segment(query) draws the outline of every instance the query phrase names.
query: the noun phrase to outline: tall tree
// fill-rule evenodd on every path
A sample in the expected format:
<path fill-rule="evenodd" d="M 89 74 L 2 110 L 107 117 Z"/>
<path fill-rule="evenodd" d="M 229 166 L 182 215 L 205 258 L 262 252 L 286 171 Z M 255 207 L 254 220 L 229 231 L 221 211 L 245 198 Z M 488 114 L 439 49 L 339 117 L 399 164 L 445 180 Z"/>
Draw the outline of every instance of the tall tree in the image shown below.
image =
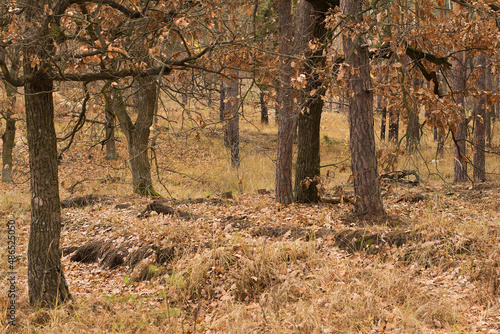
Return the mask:
<path fill-rule="evenodd" d="M 350 68 L 347 72 L 347 85 L 349 93 L 349 112 L 351 162 L 355 194 L 358 198 L 355 209 L 357 213 L 378 215 L 385 214 L 383 207 L 378 180 L 377 161 L 375 147 L 373 110 L 373 92 L 370 74 L 370 68 L 369 51 L 363 31 L 352 32 L 347 28 L 353 23 L 363 22 L 362 13 L 364 0 L 341 0 L 341 9 L 347 18 L 343 25 L 346 29 L 343 38 L 343 48 L 346 62 Z"/>
<path fill-rule="evenodd" d="M 26 22 L 37 22 L 41 25 L 30 25 L 26 27 L 26 41 L 24 45 L 23 56 L 24 61 L 23 70 L 25 76 L 32 76 L 31 80 L 25 83 L 24 87 L 31 184 L 31 219 L 28 249 L 28 283 L 30 304 L 34 306 L 52 307 L 71 298 L 61 264 L 59 244 L 62 221 L 60 207 L 57 158 L 57 140 L 54 125 L 53 82 L 47 75 L 45 70 L 47 65 L 42 61 L 39 65 L 36 60 L 41 61 L 54 52 L 53 40 L 51 36 L 48 21 L 43 17 L 44 7 L 52 5 L 50 0 L 34 0 L 25 9 Z"/>
<path fill-rule="evenodd" d="M 485 129 L 486 107 L 485 98 L 481 95 L 477 101 L 475 101 L 474 112 L 474 144 L 473 167 L 473 177 L 475 182 L 483 182 L 486 180 L 485 165 Z M 486 73 L 487 69 L 486 56 L 483 51 L 476 56 L 476 63 L 477 67 L 481 73 L 477 80 L 475 85 L 477 90 L 480 92 L 484 91 L 486 87 Z"/>
<path fill-rule="evenodd" d="M 454 142 L 454 182 L 462 182 L 467 181 L 467 169 L 466 150 L 467 122 L 465 112 L 465 100 L 464 95 L 466 88 L 466 72 L 464 52 L 461 52 L 456 55 L 453 66 L 453 79 L 452 77 L 453 90 L 457 95 L 455 99 L 457 104 L 460 106 L 461 114 L 461 121 L 452 133 Z"/>
<path fill-rule="evenodd" d="M 291 0 L 278 0 L 278 8 L 280 39 L 279 51 L 281 55 L 280 64 L 280 83 L 278 93 L 278 104 L 277 108 L 278 118 L 278 142 L 276 172 L 276 201 L 282 204 L 286 204 L 291 203 L 293 199 L 292 182 L 292 174 L 293 142 L 296 119 L 293 106 L 293 89 L 291 84 L 291 80 L 293 73 L 290 56 L 293 48 L 293 25 Z"/>
<path fill-rule="evenodd" d="M 326 91 L 325 85 L 318 72 L 325 62 L 326 41 L 327 31 L 324 25 L 324 13 L 315 12 L 313 5 L 307 1 L 303 0 L 299 4 L 296 17 L 295 38 L 295 49 L 306 57 L 303 72 L 306 85 L 304 89 L 299 91 L 298 134 L 297 156 L 295 172 L 295 201 L 305 203 L 320 201 L 317 187 L 320 175 L 320 122 L 324 103 L 323 98 Z M 310 40 L 315 40 L 316 47 L 310 48 L 309 44 Z"/>

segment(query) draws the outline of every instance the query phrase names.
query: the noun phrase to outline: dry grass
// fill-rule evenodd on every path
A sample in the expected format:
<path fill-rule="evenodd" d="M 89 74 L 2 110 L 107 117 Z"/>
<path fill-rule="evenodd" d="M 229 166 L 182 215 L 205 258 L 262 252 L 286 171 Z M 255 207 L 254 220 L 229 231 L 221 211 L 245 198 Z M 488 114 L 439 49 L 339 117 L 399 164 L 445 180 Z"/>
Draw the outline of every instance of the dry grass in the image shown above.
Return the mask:
<path fill-rule="evenodd" d="M 62 247 L 81 245 L 88 241 L 133 236 L 135 240 L 175 248 L 175 258 L 166 265 L 149 267 L 153 273 L 151 281 L 131 282 L 131 270 L 124 267 L 106 271 L 95 264 L 74 263 L 66 255 L 62 262 L 75 300 L 54 310 L 33 310 L 28 306 L 26 286 L 26 253 L 29 219 L 29 184 L 1 185 L 0 210 L 4 219 L 15 218 L 18 228 L 18 273 L 17 326 L 3 331 L 43 333 L 194 333 L 467 333 L 500 331 L 500 255 L 500 219 L 497 175 L 490 175 L 491 182 L 481 188 L 469 189 L 470 185 L 452 185 L 452 148 L 447 140 L 444 156 L 437 165 L 431 165 L 437 144 L 424 137 L 419 154 L 399 157 L 398 168 L 416 169 L 428 183 L 415 189 L 389 187 L 384 190 L 384 203 L 389 215 L 400 217 L 400 226 L 365 224 L 350 215 L 350 205 L 303 205 L 277 206 L 269 195 L 250 195 L 260 189 L 274 189 L 276 127 L 257 124 L 257 116 L 248 109 L 241 125 L 241 166 L 236 170 L 231 168 L 227 149 L 223 148 L 220 130 L 197 129 L 199 136 L 186 125 L 197 121 L 171 112 L 172 124 L 162 124 L 156 147 L 155 186 L 166 198 L 169 193 L 177 199 L 203 197 L 218 198 L 217 194 L 230 190 L 236 193 L 235 199 L 213 203 L 170 203 L 196 216 L 190 220 L 160 215 L 137 218 L 149 200 L 131 195 L 130 177 L 126 162 L 126 147 L 123 137 L 118 144 L 120 160 L 107 162 L 100 147 L 90 148 L 94 134 L 90 128 L 79 134 L 77 144 L 66 154 L 60 169 L 61 197 L 97 193 L 115 196 L 113 203 L 95 205 L 79 209 L 63 209 Z M 336 231 L 363 229 L 372 233 L 407 232 L 419 237 L 403 246 L 380 244 L 378 250 L 349 253 L 334 240 Z M 322 165 L 330 165 L 348 158 L 347 117 L 338 113 L 324 113 L 322 132 Z M 324 180 L 328 192 L 341 184 L 349 192 L 349 171 L 328 166 L 336 176 Z M 424 193 L 428 199 L 417 203 L 398 201 L 408 193 Z M 499 157 L 491 155 L 487 159 L 488 171 L 494 173 L 500 165 Z M 217 112 L 199 109 L 207 123 L 216 118 Z M 16 148 L 16 158 L 26 161 L 26 148 L 20 144 Z M 314 232 L 310 238 L 292 233 L 289 227 Z M 0 249 L 0 269 L 6 269 L 6 249 Z M 129 210 L 117 211 L 113 205 L 125 202 L 132 204 Z M 5 224 L 1 225 L 0 243 L 6 244 Z M 6 299 L 0 296 L 0 316 L 5 313 Z M 114 182 L 104 182 L 108 176 L 121 178 Z M 6 291 L 6 283 L 0 279 L 0 289 Z M 389 144 L 379 143 L 380 148 L 391 149 Z M 15 175 L 17 180 L 23 170 L 23 166 Z"/>

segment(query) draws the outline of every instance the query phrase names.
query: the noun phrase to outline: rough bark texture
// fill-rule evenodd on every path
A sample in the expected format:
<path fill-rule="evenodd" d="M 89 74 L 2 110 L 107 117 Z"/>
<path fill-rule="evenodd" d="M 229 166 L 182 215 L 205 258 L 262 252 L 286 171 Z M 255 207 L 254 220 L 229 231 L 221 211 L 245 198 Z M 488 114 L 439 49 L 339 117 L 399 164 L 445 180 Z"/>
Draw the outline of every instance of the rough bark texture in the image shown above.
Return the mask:
<path fill-rule="evenodd" d="M 320 175 L 320 122 L 324 103 L 322 97 L 325 92 L 322 82 L 314 71 L 319 66 L 323 64 L 325 59 L 323 55 L 324 47 L 320 47 L 314 53 L 309 52 L 308 41 L 314 38 L 318 39 L 320 43 L 325 43 L 326 31 L 323 23 L 324 15 L 314 15 L 314 7 L 306 1 L 301 1 L 297 12 L 295 42 L 297 49 L 302 51 L 307 57 L 304 66 L 304 72 L 306 76 L 307 84 L 305 88 L 299 95 L 301 103 L 298 115 L 298 143 L 295 173 L 295 201 L 303 203 L 318 202 L 320 198 L 317 187 Z"/>
<path fill-rule="evenodd" d="M 37 73 L 37 78 L 24 85 L 28 144 L 29 148 L 30 174 L 31 180 L 31 218 L 28 251 L 28 277 L 29 299 L 31 305 L 37 307 L 54 307 L 71 298 L 61 265 L 59 248 L 61 225 L 61 214 L 58 183 L 57 147 L 54 123 L 53 82 L 44 77 L 43 71 L 39 72 L 38 66 L 32 67 L 29 60 L 33 58 L 46 59 L 46 52 L 52 52 L 52 44 L 46 34 L 48 30 L 45 26 L 37 29 L 35 25 L 28 28 L 25 36 L 37 42 L 24 45 L 24 74 L 29 75 Z M 27 22 L 41 22 L 40 15 L 44 13 L 43 7 L 50 1 L 39 0 L 32 2 L 25 12 Z"/>
<path fill-rule="evenodd" d="M 356 212 L 362 214 L 372 214 L 376 215 L 385 214 L 383 207 L 378 180 L 377 164 L 374 133 L 373 102 L 373 89 L 371 83 L 370 73 L 369 52 L 363 35 L 352 35 L 343 35 L 343 47 L 346 61 L 351 69 L 347 77 L 349 97 L 350 148 L 355 195 L 357 196 L 356 207 Z M 362 10 L 363 0 L 341 0 L 341 11 L 349 17 L 344 24 L 345 27 L 352 20 L 361 21 L 362 17 L 353 17 Z"/>
<path fill-rule="evenodd" d="M 138 93 L 137 118 L 134 124 L 128 114 L 120 91 L 116 88 L 112 88 L 113 94 L 112 98 L 113 104 L 113 109 L 120 123 L 120 126 L 127 139 L 129 155 L 129 161 L 132 174 L 133 191 L 138 194 L 148 196 L 159 196 L 153 186 L 151 174 L 151 168 L 148 156 L 148 148 L 150 128 L 153 123 L 156 99 L 156 87 L 154 78 L 150 77 L 142 77 L 137 79 L 139 86 Z"/>
<path fill-rule="evenodd" d="M 485 122 L 486 106 L 484 98 L 480 98 L 475 104 L 474 142 L 473 169 L 473 177 L 475 182 L 483 182 L 486 180 L 485 165 Z M 479 53 L 477 57 L 477 66 L 482 73 L 476 82 L 476 88 L 480 91 L 484 91 L 486 87 L 486 58 L 484 53 Z"/>
<path fill-rule="evenodd" d="M 291 59 L 287 57 L 281 57 L 280 64 L 280 83 L 278 93 L 278 142 L 277 155 L 276 178 L 276 201 L 282 204 L 286 204 L 291 203 L 293 199 L 292 180 L 292 154 L 294 133 L 296 118 L 293 108 L 293 89 L 291 83 L 291 78 L 293 73 L 293 69 L 291 65 Z M 278 10 L 280 34 L 280 43 L 279 50 L 281 55 L 291 55 L 293 40 L 292 27 L 291 0 L 278 0 Z"/>
<path fill-rule="evenodd" d="M 460 52 L 453 64 L 453 90 L 459 94 L 455 98 L 457 104 L 461 105 L 462 120 L 455 131 L 453 131 L 454 147 L 454 182 L 464 182 L 468 180 L 467 173 L 466 150 L 467 120 L 466 122 L 464 92 L 466 88 L 466 72 L 464 54 Z"/>

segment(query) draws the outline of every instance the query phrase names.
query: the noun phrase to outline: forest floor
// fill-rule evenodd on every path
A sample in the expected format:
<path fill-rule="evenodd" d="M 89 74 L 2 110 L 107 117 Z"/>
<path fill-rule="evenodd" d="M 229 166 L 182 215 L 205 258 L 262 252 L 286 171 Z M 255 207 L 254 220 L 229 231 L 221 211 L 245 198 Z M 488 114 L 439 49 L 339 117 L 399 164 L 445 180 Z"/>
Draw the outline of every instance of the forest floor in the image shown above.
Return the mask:
<path fill-rule="evenodd" d="M 77 143 L 65 156 L 60 167 L 61 199 L 94 194 L 87 203 L 81 201 L 63 208 L 62 244 L 64 272 L 73 300 L 52 310 L 33 310 L 27 300 L 26 253 L 29 229 L 29 184 L 21 166 L 26 166 L 26 148 L 22 136 L 15 148 L 19 167 L 16 184 L 1 184 L 0 214 L 2 218 L 0 244 L 6 245 L 6 221 L 15 219 L 17 240 L 16 327 L 5 327 L 6 293 L 0 294 L 0 316 L 4 332 L 65 333 L 449 333 L 500 333 L 500 182 L 494 174 L 487 183 L 454 185 L 434 179 L 435 170 L 423 175 L 425 182 L 413 187 L 391 183 L 383 183 L 383 200 L 388 216 L 381 219 L 353 215 L 348 199 L 353 189 L 348 183 L 349 172 L 338 162 L 331 179 L 325 181 L 324 198 L 339 199 L 339 203 L 277 205 L 274 200 L 272 160 L 265 162 L 274 149 L 273 129 L 260 132 L 243 129 L 242 143 L 246 169 L 229 173 L 224 152 L 211 137 L 158 140 L 157 155 L 161 160 L 158 170 L 165 177 L 154 185 L 165 198 L 145 198 L 132 195 L 125 159 L 112 162 L 104 160 L 104 152 L 85 141 L 87 134 L 82 134 Z M 346 153 L 345 133 L 337 130 L 333 134 L 324 129 L 322 144 L 327 161 L 343 161 Z M 0 248 L 0 272 L 7 272 L 6 246 Z M 119 155 L 125 157 L 125 142 L 119 142 Z M 9 290 L 2 273 L 0 290 Z M 438 178 L 447 180 L 450 166 Z M 222 194 L 232 190 L 232 196 Z"/>

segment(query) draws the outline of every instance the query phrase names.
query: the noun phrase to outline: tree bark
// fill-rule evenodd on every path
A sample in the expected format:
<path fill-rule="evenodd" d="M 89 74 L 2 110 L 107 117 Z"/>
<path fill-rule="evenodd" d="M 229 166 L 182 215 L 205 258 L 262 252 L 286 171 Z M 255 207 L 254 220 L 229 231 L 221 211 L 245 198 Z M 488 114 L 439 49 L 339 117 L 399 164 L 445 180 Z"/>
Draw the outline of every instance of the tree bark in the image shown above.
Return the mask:
<path fill-rule="evenodd" d="M 268 109 L 265 99 L 265 95 L 266 95 L 262 90 L 260 93 L 261 117 L 261 124 L 269 124 L 269 120 Z"/>
<path fill-rule="evenodd" d="M 226 129 L 227 145 L 230 149 L 231 155 L 231 163 L 232 167 L 238 167 L 240 163 L 239 152 L 239 110 L 240 102 L 238 97 L 239 89 L 238 75 L 236 71 L 233 79 L 225 83 L 226 100 L 224 109 L 225 111 Z"/>
<path fill-rule="evenodd" d="M 5 89 L 9 105 L 6 108 L 2 114 L 6 122 L 6 126 L 5 131 L 2 136 L 2 182 L 12 182 L 13 180 L 12 174 L 13 164 L 13 149 L 15 145 L 16 123 L 16 119 L 13 118 L 14 112 L 13 108 L 16 100 L 15 96 L 16 92 L 15 88 L 9 83 L 5 82 Z M 17 73 L 19 68 L 19 64 L 12 64 L 12 73 L 17 76 Z"/>
<path fill-rule="evenodd" d="M 406 148 L 409 153 L 414 153 L 417 149 L 420 141 L 420 137 L 419 130 L 420 129 L 418 105 L 416 103 L 412 103 L 411 109 L 408 112 L 408 120 L 406 137 L 407 143 Z M 417 89 L 419 84 L 419 80 L 417 78 L 413 78 L 412 83 L 413 88 Z"/>
<path fill-rule="evenodd" d="M 278 142 L 277 155 L 276 178 L 276 201 L 282 204 L 286 204 L 291 203 L 293 199 L 292 180 L 292 153 L 296 116 L 293 109 L 293 89 L 291 83 L 291 78 L 293 74 L 293 69 L 291 65 L 291 59 L 285 55 L 291 55 L 293 43 L 292 28 L 291 0 L 278 0 L 278 10 L 280 34 L 280 41 L 279 52 L 283 55 L 280 60 L 280 83 L 278 93 Z"/>
<path fill-rule="evenodd" d="M 128 143 L 129 161 L 132 174 L 133 191 L 139 195 L 150 196 L 159 196 L 153 186 L 151 174 L 151 168 L 148 156 L 148 149 L 150 129 L 153 123 L 157 94 L 155 80 L 151 77 L 141 77 L 136 79 L 139 85 L 137 111 L 138 115 L 134 124 L 129 116 L 120 90 L 115 87 L 112 91 L 113 108 L 120 123 L 120 127 L 125 135 Z"/>
<path fill-rule="evenodd" d="M 309 52 L 308 42 L 316 37 L 321 45 L 326 45 L 325 41 L 327 32 L 324 26 L 324 15 L 315 15 L 313 6 L 305 1 L 301 1 L 297 12 L 295 40 L 296 48 L 306 55 L 307 59 L 304 64 L 304 72 L 307 82 L 305 89 L 299 95 L 301 103 L 298 115 L 298 139 L 297 156 L 295 172 L 295 201 L 302 203 L 319 202 L 320 198 L 317 187 L 320 175 L 320 128 L 321 116 L 324 104 L 323 97 L 326 91 L 321 80 L 315 71 L 317 67 L 323 65 L 325 61 L 323 54 L 325 47 L 320 47 L 314 52 Z"/>
<path fill-rule="evenodd" d="M 351 161 L 355 193 L 357 197 L 355 211 L 361 214 L 368 214 L 381 215 L 385 214 L 383 207 L 378 180 L 377 163 L 375 147 L 373 110 L 373 90 L 370 75 L 369 51 L 363 35 L 343 35 L 343 47 L 346 61 L 350 68 L 347 75 L 349 102 L 350 141 Z M 355 15 L 361 11 L 364 0 L 341 0 L 341 10 L 349 19 L 343 24 L 345 28 L 349 21 L 362 21 L 362 17 Z"/>
<path fill-rule="evenodd" d="M 27 130 L 31 185 L 31 218 L 28 251 L 28 290 L 30 304 L 35 307 L 55 307 L 71 297 L 64 275 L 60 259 L 61 255 L 60 250 L 61 214 L 58 183 L 57 145 L 54 121 L 53 82 L 45 77 L 44 71 L 38 71 L 44 66 L 43 62 L 38 66 L 32 66 L 30 59 L 36 58 L 42 60 L 46 58 L 47 52 L 53 52 L 53 47 L 46 26 L 38 28 L 34 25 L 26 30 L 25 36 L 35 42 L 25 44 L 23 52 L 24 65 L 24 75 L 35 75 L 36 77 L 24 86 Z M 27 22 L 43 22 L 41 16 L 44 12 L 44 6 L 49 5 L 50 1 L 38 0 L 33 2 L 26 8 L 25 13 Z"/>
<path fill-rule="evenodd" d="M 482 96 L 475 104 L 474 112 L 475 116 L 474 118 L 475 122 L 474 127 L 474 140 L 473 171 L 474 182 L 482 182 L 486 181 L 485 164 L 485 128 L 486 106 L 485 100 Z M 482 52 L 477 55 L 477 66 L 482 73 L 476 81 L 476 87 L 478 91 L 484 91 L 486 87 L 486 55 Z"/>
<path fill-rule="evenodd" d="M 102 92 L 105 102 L 105 130 L 106 160 L 114 160 L 118 158 L 116 150 L 114 129 L 115 127 L 115 113 L 113 112 L 112 105 L 114 105 L 110 100 L 109 93 L 105 91 L 107 87 L 105 87 Z"/>

